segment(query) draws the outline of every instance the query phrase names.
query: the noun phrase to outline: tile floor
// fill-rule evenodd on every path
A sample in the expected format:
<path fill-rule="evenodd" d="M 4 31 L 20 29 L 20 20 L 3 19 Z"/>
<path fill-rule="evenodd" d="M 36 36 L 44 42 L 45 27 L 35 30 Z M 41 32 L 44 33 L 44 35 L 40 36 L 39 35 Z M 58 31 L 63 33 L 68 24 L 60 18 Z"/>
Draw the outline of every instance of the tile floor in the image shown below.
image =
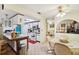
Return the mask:
<path fill-rule="evenodd" d="M 33 44 L 29 43 L 29 46 L 28 55 L 51 55 L 47 52 L 48 50 L 47 46 L 40 43 L 37 43 Z"/>

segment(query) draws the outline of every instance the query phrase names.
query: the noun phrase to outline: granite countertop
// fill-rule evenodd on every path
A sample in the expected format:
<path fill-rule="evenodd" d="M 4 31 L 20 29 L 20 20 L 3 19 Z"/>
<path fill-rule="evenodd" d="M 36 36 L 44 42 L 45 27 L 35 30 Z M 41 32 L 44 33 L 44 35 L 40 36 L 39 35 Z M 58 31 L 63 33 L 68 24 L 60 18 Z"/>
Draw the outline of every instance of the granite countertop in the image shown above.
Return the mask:
<path fill-rule="evenodd" d="M 9 33 L 4 33 L 3 35 L 9 39 L 13 39 L 11 37 L 11 34 Z M 17 38 L 24 37 L 28 35 L 22 34 L 20 34 Z"/>

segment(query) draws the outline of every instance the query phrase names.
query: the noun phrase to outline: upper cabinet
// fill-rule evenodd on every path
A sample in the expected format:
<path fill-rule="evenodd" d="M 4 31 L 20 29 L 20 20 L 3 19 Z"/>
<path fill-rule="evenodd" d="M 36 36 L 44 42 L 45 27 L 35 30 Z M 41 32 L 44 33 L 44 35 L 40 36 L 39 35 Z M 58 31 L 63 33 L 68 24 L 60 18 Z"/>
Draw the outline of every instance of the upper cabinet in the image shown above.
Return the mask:
<path fill-rule="evenodd" d="M 12 26 L 13 25 L 22 24 L 24 20 L 24 16 L 22 15 L 16 15 L 16 16 L 10 19 L 11 21 Z"/>

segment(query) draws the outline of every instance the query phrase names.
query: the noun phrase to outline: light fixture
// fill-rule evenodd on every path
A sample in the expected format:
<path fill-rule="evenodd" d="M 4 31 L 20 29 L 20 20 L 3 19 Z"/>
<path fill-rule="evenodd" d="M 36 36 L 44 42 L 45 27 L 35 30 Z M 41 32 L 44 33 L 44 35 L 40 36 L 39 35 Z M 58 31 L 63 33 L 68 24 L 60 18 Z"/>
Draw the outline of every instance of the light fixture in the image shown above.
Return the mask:
<path fill-rule="evenodd" d="M 62 17 L 67 14 L 65 13 L 62 6 L 59 6 L 58 9 L 58 15 L 57 13 L 56 17 Z"/>
<path fill-rule="evenodd" d="M 62 17 L 66 15 L 66 13 L 59 13 L 55 16 L 58 17 Z"/>

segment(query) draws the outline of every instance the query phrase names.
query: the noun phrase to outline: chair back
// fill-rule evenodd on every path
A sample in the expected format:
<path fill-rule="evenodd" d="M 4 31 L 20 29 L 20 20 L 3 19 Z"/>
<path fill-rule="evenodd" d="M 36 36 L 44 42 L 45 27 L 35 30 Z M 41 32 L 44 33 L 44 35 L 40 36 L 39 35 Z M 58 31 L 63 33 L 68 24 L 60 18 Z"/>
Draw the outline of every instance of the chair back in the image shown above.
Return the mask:
<path fill-rule="evenodd" d="M 73 54 L 70 48 L 67 46 L 63 44 L 59 43 L 55 43 L 54 48 L 55 54 L 58 55 L 72 55 Z"/>

